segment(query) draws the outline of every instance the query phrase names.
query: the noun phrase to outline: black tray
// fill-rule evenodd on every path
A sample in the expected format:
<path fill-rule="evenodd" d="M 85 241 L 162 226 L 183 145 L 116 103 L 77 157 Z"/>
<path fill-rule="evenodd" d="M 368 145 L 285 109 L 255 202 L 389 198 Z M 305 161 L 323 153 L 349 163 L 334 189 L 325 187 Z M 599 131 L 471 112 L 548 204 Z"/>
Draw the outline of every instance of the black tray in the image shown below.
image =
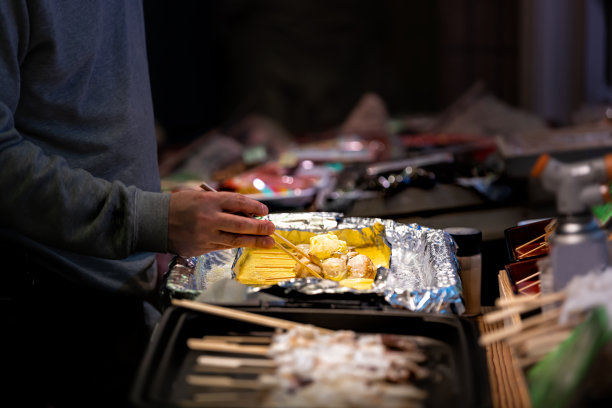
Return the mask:
<path fill-rule="evenodd" d="M 451 315 L 434 315 L 393 310 L 375 311 L 292 309 L 268 309 L 240 307 L 239 309 L 284 319 L 332 329 L 347 329 L 362 333 L 390 333 L 417 337 L 428 357 L 427 366 L 432 372 L 428 379 L 417 385 L 428 392 L 427 407 L 486 407 L 491 406 L 488 378 L 484 349 L 477 345 L 477 331 L 471 321 Z M 188 338 L 209 335 L 222 335 L 255 332 L 271 332 L 272 329 L 254 324 L 197 312 L 178 307 L 170 307 L 165 312 L 147 350 L 132 388 L 131 399 L 133 406 L 140 408 L 178 407 L 185 406 L 182 402 L 190 398 L 195 390 L 184 380 L 191 371 L 200 352 L 189 350 L 186 344 Z"/>

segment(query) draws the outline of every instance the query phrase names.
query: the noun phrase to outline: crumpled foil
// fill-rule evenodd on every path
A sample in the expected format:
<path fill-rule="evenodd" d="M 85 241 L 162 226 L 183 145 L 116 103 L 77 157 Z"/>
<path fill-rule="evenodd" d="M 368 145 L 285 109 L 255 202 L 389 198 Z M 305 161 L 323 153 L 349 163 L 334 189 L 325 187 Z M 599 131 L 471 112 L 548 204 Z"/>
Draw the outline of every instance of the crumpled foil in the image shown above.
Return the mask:
<path fill-rule="evenodd" d="M 340 286 L 338 282 L 311 278 L 286 280 L 277 284 L 287 292 L 295 291 L 307 295 L 374 292 L 382 296 L 390 305 L 416 312 L 448 313 L 463 314 L 465 310 L 459 273 L 459 266 L 456 256 L 456 245 L 450 235 L 443 230 L 427 228 L 416 224 L 403 224 L 390 220 L 374 218 L 344 217 L 340 213 L 309 212 L 272 214 L 266 217 L 274 222 L 277 229 L 294 230 L 303 230 L 318 233 L 339 229 L 356 229 L 370 227 L 378 222 L 385 226 L 385 238 L 391 248 L 391 259 L 388 268 L 379 268 L 372 289 L 365 291 Z M 196 297 L 216 282 L 225 278 L 233 278 L 232 266 L 240 253 L 241 249 L 231 249 L 206 254 L 182 263 L 196 263 L 193 269 L 183 265 L 172 268 L 166 285 L 170 292 L 180 292 L 181 297 Z M 248 287 L 249 291 L 260 291 L 262 287 Z M 179 277 L 190 272 L 190 278 Z"/>

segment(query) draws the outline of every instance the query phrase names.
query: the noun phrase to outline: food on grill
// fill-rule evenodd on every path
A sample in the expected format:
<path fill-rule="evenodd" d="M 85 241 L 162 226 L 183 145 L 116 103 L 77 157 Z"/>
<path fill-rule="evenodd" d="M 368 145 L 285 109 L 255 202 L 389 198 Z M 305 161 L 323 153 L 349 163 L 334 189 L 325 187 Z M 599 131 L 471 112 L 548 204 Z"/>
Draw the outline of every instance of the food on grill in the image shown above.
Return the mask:
<path fill-rule="evenodd" d="M 276 362 L 276 370 L 270 383 L 277 384 L 271 391 L 264 406 L 287 407 L 297 406 L 320 407 L 352 407 L 395 406 L 400 407 L 419 406 L 426 397 L 426 392 L 413 385 L 414 381 L 426 378 L 429 374 L 429 370 L 419 364 L 426 361 L 426 356 L 412 340 L 404 336 L 376 334 L 360 335 L 348 330 L 338 331 L 331 334 L 323 334 L 313 328 L 301 326 L 274 336 L 268 354 Z"/>

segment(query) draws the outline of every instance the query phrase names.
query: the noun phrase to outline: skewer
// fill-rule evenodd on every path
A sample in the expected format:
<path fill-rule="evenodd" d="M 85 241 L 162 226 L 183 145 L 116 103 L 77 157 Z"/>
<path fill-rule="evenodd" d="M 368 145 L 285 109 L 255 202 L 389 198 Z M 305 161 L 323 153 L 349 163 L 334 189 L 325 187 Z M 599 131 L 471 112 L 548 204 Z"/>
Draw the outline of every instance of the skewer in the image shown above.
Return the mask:
<path fill-rule="evenodd" d="M 259 394 L 256 392 L 249 392 L 245 391 L 245 392 L 238 394 L 231 392 L 212 392 L 200 393 L 194 394 L 193 399 L 194 401 L 199 402 L 222 403 L 227 402 L 240 402 L 244 403 L 248 401 L 258 397 Z"/>
<path fill-rule="evenodd" d="M 549 243 L 545 242 L 536 247 L 522 254 L 517 257 L 519 259 L 521 259 L 525 257 L 531 253 L 548 245 L 548 244 Z"/>
<path fill-rule="evenodd" d="M 195 375 L 188 375 L 186 378 L 186 382 L 191 385 L 200 386 L 231 388 L 255 390 L 260 389 L 265 387 L 265 384 L 259 379 L 251 380 L 237 379 L 227 376 L 217 376 Z"/>
<path fill-rule="evenodd" d="M 552 219 L 545 227 L 545 233 L 527 242 L 516 247 L 515 250 L 523 248 L 523 247 L 532 243 L 540 239 L 545 238 L 553 232 L 553 231 L 556 227 L 557 223 L 556 219 Z"/>
<path fill-rule="evenodd" d="M 536 285 L 539 285 L 540 283 L 539 281 L 535 281 L 530 284 L 523 287 L 518 290 L 520 292 L 522 292 Z"/>
<path fill-rule="evenodd" d="M 197 338 L 191 338 L 187 340 L 187 344 L 190 349 L 200 351 L 205 351 L 226 352 L 240 354 L 246 354 L 267 356 L 269 348 L 269 346 L 253 345 L 244 345 L 233 343 L 214 341 L 209 341 Z"/>
<path fill-rule="evenodd" d="M 515 285 L 517 285 L 533 278 L 540 275 L 540 271 L 537 272 L 522 279 L 516 282 L 515 281 Z"/>
<path fill-rule="evenodd" d="M 249 375 L 269 374 L 274 373 L 275 369 L 274 367 L 270 368 L 264 367 L 240 367 L 236 368 L 228 367 L 221 367 L 206 365 L 197 365 L 193 367 L 193 371 L 200 374 L 215 375 Z"/>
<path fill-rule="evenodd" d="M 516 247 L 515 250 L 521 249 L 522 248 L 526 246 L 539 240 L 540 239 L 545 238 L 547 234 L 545 233 L 527 242 Z"/>
<path fill-rule="evenodd" d="M 219 336 L 207 335 L 202 337 L 204 340 L 213 341 L 229 342 L 238 343 L 251 343 L 268 344 L 272 341 L 271 337 L 255 336 Z"/>
<path fill-rule="evenodd" d="M 505 307 L 517 305 L 530 304 L 537 306 L 533 308 L 535 308 L 549 304 L 555 303 L 561 301 L 565 299 L 566 295 L 564 291 L 556 292 L 539 296 L 522 296 L 514 297 L 507 299 L 497 299 L 496 305 L 500 307 Z"/>
<path fill-rule="evenodd" d="M 261 256 L 260 259 L 271 259 L 280 260 L 284 260 L 287 258 L 280 256 Z"/>
<path fill-rule="evenodd" d="M 519 336 L 527 333 L 527 329 L 552 322 L 554 322 L 560 317 L 560 308 L 559 308 L 543 312 L 542 314 L 527 318 L 519 322 L 518 324 L 510 326 L 506 326 L 500 329 L 482 335 L 479 341 L 480 344 L 484 346 L 502 340 L 511 338 L 512 340 L 516 337 L 520 340 Z"/>
<path fill-rule="evenodd" d="M 276 246 L 278 247 L 284 251 L 292 258 L 301 265 L 314 276 L 319 279 L 323 279 L 321 275 L 320 275 L 292 253 L 287 249 L 282 246 L 281 244 L 276 241 L 275 242 Z"/>
<path fill-rule="evenodd" d="M 283 237 L 275 231 L 271 234 L 278 238 L 298 253 L 303 256 L 309 259 L 314 263 L 317 264 L 317 260 L 304 252 L 290 241 Z M 278 248 L 282 250 L 288 254 L 308 270 L 311 274 L 320 279 L 324 279 L 317 272 L 313 270 L 279 243 L 275 239 L 275 244 Z M 218 192 L 214 188 L 210 186 L 206 183 L 202 182 L 200 186 L 204 190 L 212 192 Z M 319 261 L 317 266 L 321 266 Z"/>
<path fill-rule="evenodd" d="M 257 324 L 269 327 L 285 329 L 290 329 L 295 327 L 308 326 L 300 323 L 253 313 L 223 307 L 185 299 L 172 299 L 171 302 L 174 305 L 184 307 L 193 310 L 229 318 Z M 333 330 L 318 327 L 314 327 L 322 333 L 333 333 Z"/>
<path fill-rule="evenodd" d="M 266 368 L 272 368 L 276 367 L 276 363 L 273 360 L 261 358 L 245 358 L 225 357 L 219 356 L 201 355 L 196 360 L 198 365 L 202 365 L 218 367 L 229 368 L 253 367 Z"/>
<path fill-rule="evenodd" d="M 291 270 L 292 269 L 292 265 L 256 265 L 255 268 L 258 269 L 287 269 Z"/>

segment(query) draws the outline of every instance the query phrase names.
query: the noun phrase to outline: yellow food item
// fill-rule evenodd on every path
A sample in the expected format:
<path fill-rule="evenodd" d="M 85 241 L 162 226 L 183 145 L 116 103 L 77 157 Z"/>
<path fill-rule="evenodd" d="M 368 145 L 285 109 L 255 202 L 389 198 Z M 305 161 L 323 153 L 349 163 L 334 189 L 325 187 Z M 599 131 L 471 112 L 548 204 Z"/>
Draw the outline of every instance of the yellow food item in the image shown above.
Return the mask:
<path fill-rule="evenodd" d="M 329 258 L 334 252 L 345 252 L 347 249 L 347 245 L 346 241 L 340 240 L 333 232 L 328 232 L 327 234 L 315 235 L 310 238 L 310 247 L 309 252 L 322 260 Z"/>
<path fill-rule="evenodd" d="M 348 278 L 340 281 L 339 282 L 340 285 L 358 290 L 367 290 L 372 288 L 373 283 L 374 279 L 362 278 Z"/>

